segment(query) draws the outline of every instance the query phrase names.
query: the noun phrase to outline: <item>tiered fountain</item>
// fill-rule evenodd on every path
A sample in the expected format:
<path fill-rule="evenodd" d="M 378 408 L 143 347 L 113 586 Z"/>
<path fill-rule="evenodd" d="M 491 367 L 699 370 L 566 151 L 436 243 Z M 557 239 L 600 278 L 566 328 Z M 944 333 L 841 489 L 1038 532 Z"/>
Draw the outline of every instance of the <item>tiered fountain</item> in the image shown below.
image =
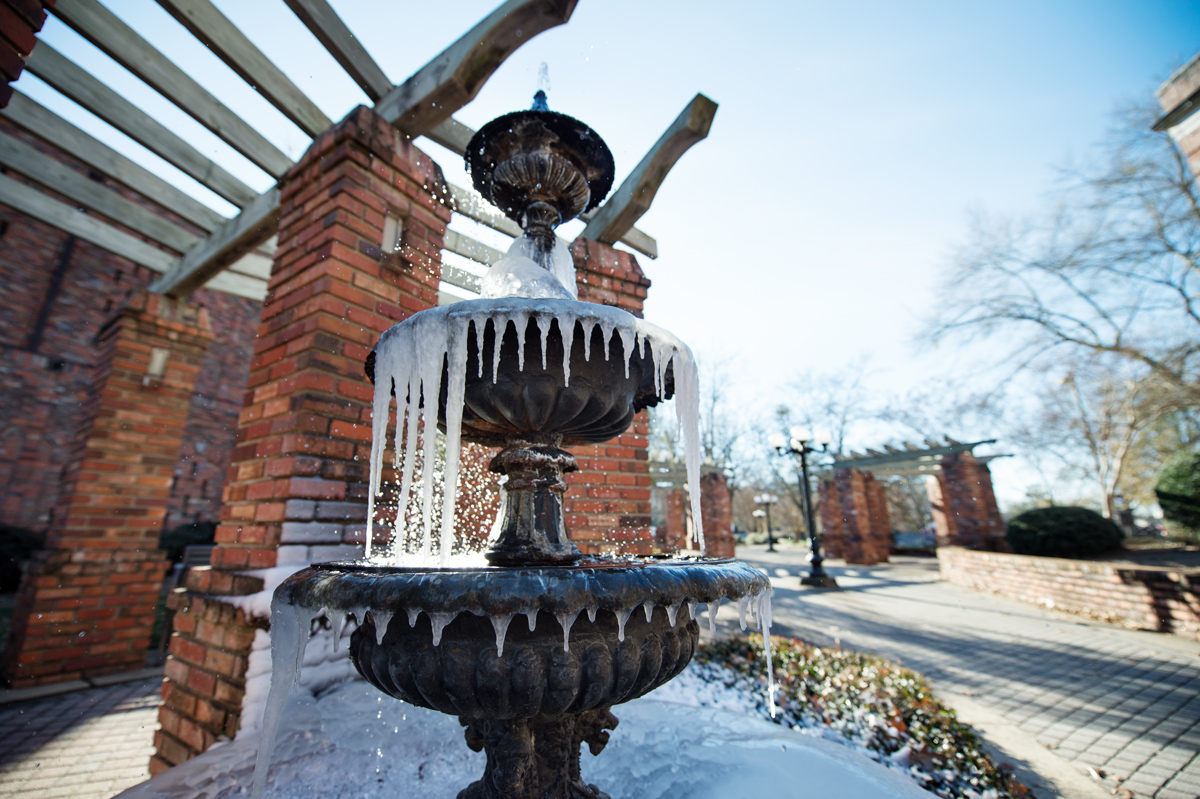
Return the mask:
<path fill-rule="evenodd" d="M 354 665 L 369 682 L 392 697 L 459 717 L 470 748 L 488 754 L 484 775 L 458 794 L 460 799 L 596 799 L 607 795 L 580 778 L 580 745 L 600 753 L 617 721 L 609 708 L 641 696 L 675 677 L 691 659 L 699 635 L 696 607 L 707 603 L 711 623 L 722 600 L 738 601 L 743 628 L 750 608 L 768 632 L 770 582 L 760 573 L 733 559 L 584 557 L 566 534 L 562 507 L 563 475 L 577 467 L 566 446 L 604 442 L 626 431 L 637 412 L 675 394 L 686 445 L 695 527 L 700 530 L 696 371 L 689 349 L 674 336 L 621 310 L 576 300 L 573 262 L 553 229 L 599 203 L 613 183 L 613 160 L 605 143 L 584 123 L 547 110 L 540 91 L 533 110 L 502 116 L 482 128 L 469 143 L 466 159 L 476 190 L 522 226 L 524 234 L 484 278 L 482 298 L 424 311 L 385 332 L 365 365 L 375 387 L 371 499 L 378 493 L 391 399 L 397 399 L 394 451 L 402 454 L 397 531 L 390 560 L 377 556 L 368 540 L 365 562 L 315 565 L 290 577 L 274 593 L 272 622 L 273 676 L 254 785 L 261 796 L 282 705 L 293 684 L 313 620 L 324 614 L 339 637 L 349 615 L 359 623 L 349 643 Z M 489 468 L 505 477 L 501 518 L 483 565 L 455 565 L 453 525 L 460 441 L 502 446 Z M 434 509 L 435 426 L 445 433 L 445 463 L 440 515 Z M 410 491 L 416 494 L 417 523 L 405 523 Z"/>

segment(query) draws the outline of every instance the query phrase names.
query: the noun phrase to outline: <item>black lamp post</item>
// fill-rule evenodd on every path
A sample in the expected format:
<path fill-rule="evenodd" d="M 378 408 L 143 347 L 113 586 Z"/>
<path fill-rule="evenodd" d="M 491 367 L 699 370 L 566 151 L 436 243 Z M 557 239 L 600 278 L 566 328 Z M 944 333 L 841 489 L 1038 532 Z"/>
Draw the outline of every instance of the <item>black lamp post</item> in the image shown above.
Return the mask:
<path fill-rule="evenodd" d="M 800 463 L 800 484 L 806 525 L 809 537 L 811 570 L 809 575 L 801 579 L 801 584 L 816 587 L 827 588 L 838 587 L 835 579 L 824 571 L 820 543 L 820 536 L 816 531 L 813 514 L 809 476 L 807 462 L 807 455 L 814 452 L 826 452 L 832 436 L 828 431 L 822 430 L 815 433 L 806 427 L 793 427 L 790 431 L 791 436 L 790 441 L 781 434 L 774 434 L 769 437 L 769 443 L 779 454 L 797 455 Z M 819 450 L 809 446 L 810 440 L 820 445 Z"/>
<path fill-rule="evenodd" d="M 767 493 L 755 495 L 754 500 L 756 504 L 762 506 L 762 510 L 754 512 L 756 516 L 761 512 L 765 517 L 768 539 L 768 551 L 772 552 L 776 551 L 774 547 L 774 540 L 771 526 L 770 511 L 771 506 L 779 502 L 778 496 Z"/>

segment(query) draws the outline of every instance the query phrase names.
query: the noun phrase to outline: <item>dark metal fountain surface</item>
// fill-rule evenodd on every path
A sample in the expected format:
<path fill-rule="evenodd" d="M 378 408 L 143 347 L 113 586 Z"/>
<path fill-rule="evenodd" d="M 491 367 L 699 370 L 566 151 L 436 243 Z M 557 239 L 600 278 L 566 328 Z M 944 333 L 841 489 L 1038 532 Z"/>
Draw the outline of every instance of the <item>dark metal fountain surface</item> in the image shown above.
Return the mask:
<path fill-rule="evenodd" d="M 743 619 L 752 601 L 759 619 L 769 623 L 769 581 L 762 573 L 731 559 L 584 557 L 570 540 L 563 518 L 564 474 L 578 467 L 564 446 L 603 442 L 624 432 L 638 411 L 672 395 L 682 378 L 676 362 L 687 346 L 617 309 L 564 299 L 499 298 L 470 301 L 421 313 L 384 334 L 365 366 L 369 377 L 390 388 L 413 425 L 428 382 L 412 381 L 419 366 L 398 367 L 402 354 L 381 355 L 390 335 L 411 335 L 416 343 L 418 317 L 453 328 L 445 360 L 437 353 L 431 370 L 440 373 L 437 422 L 450 439 L 502 446 L 489 468 L 506 476 L 500 533 L 486 554 L 491 567 L 470 569 L 385 567 L 346 563 L 315 565 L 288 578 L 275 592 L 273 630 L 286 627 L 286 608 L 310 609 L 296 624 L 320 612 L 354 616 L 359 626 L 351 638 L 351 656 L 359 672 L 381 691 L 405 701 L 460 717 L 469 747 L 488 753 L 484 776 L 458 794 L 460 799 L 594 799 L 607 796 L 580 778 L 580 745 L 598 755 L 617 723 L 610 707 L 645 694 L 676 676 L 690 661 L 698 638 L 697 605 L 736 601 Z M 582 122 L 544 109 L 501 116 L 479 130 L 465 156 L 477 190 L 525 228 L 535 263 L 547 268 L 557 224 L 597 205 L 612 186 L 614 168 L 607 146 Z M 300 657 L 291 650 L 277 643 L 274 657 Z M 377 417 L 389 396 L 377 393 Z"/>

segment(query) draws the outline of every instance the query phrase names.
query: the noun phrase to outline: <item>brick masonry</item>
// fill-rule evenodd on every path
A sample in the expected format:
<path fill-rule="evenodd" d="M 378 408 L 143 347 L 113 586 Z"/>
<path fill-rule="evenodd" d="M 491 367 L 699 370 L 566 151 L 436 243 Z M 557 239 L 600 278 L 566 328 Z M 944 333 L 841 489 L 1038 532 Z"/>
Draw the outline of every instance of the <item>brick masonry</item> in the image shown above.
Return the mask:
<path fill-rule="evenodd" d="M 12 95 L 11 83 L 17 80 L 24 68 L 26 59 L 36 44 L 36 33 L 40 31 L 47 17 L 46 9 L 54 8 L 55 0 L 3 0 L 0 4 L 0 85 L 0 108 L 5 107 Z"/>
<path fill-rule="evenodd" d="M 84 407 L 84 432 L 69 455 L 63 485 L 63 514 L 49 530 L 45 548 L 26 566 L 2 666 L 9 682 L 15 687 L 116 671 L 144 663 L 165 563 L 156 543 L 165 515 L 193 388 L 204 352 L 212 336 L 206 312 L 197 306 L 142 292 L 134 295 L 99 334 L 97 375 Z M 152 366 L 155 351 L 167 356 L 159 375 Z"/>
<path fill-rule="evenodd" d="M 716 557 L 733 557 L 735 546 L 733 535 L 732 497 L 726 478 L 721 471 L 710 467 L 700 476 L 701 508 L 705 537 L 705 550 L 708 555 Z M 655 546 L 660 552 L 670 553 L 682 550 L 697 550 L 697 545 L 693 538 L 693 528 L 690 503 L 687 488 L 680 487 L 665 490 L 662 499 L 665 511 L 665 523 L 655 530 Z"/>
<path fill-rule="evenodd" d="M 822 480 L 819 489 L 820 512 L 822 527 L 822 539 L 826 557 L 840 557 L 850 564 L 868 565 L 887 562 L 891 544 L 891 531 L 884 488 L 871 475 L 852 468 L 834 470 L 833 480 Z"/>
<path fill-rule="evenodd" d="M 975 551 L 959 547 L 939 547 L 938 554 L 941 577 L 951 583 L 997 594 L 1010 598 L 1133 628 L 1170 632 L 1200 641 L 1200 570 L 1180 571 L 1162 568 L 1136 567 L 1112 563 Z"/>
<path fill-rule="evenodd" d="M 1200 55 L 1199 54 L 1171 76 L 1157 91 L 1158 100 L 1164 113 L 1169 113 L 1184 102 L 1200 88 Z M 1170 130 L 1181 151 L 1188 160 L 1193 176 L 1200 175 L 1200 116 L 1194 111 L 1190 117 Z"/>
<path fill-rule="evenodd" d="M 971 454 L 965 452 L 941 457 L 941 470 L 926 483 L 936 530 L 938 546 L 961 546 L 975 549 L 1002 551 L 1007 550 L 1006 529 L 995 499 L 989 468 Z"/>

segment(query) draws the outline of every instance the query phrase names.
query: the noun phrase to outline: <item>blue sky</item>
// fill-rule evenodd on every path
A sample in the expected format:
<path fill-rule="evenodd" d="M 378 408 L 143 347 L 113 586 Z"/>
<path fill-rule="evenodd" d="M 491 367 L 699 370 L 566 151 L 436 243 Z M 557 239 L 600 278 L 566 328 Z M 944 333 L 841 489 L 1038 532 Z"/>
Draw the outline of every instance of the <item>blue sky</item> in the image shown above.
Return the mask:
<path fill-rule="evenodd" d="M 530 102 L 541 61 L 549 64 L 551 108 L 580 117 L 606 138 L 615 155 L 619 179 L 629 171 L 697 91 L 721 104 L 709 138 L 684 155 L 638 226 L 658 239 L 661 258 L 640 260 L 653 282 L 646 315 L 691 343 L 703 358 L 733 358 L 734 396 L 764 409 L 787 397 L 780 386 L 804 369 L 829 370 L 869 353 L 878 389 L 901 391 L 944 369 L 951 354 L 920 352 L 911 340 L 949 253 L 963 236 L 971 208 L 1018 215 L 1037 211 L 1063 160 L 1085 158 L 1117 105 L 1147 98 L 1171 71 L 1200 50 L 1200 2 L 810 3 L 640 2 L 581 0 L 570 23 L 537 36 L 509 59 L 458 118 L 473 127 Z M 380 2 L 336 0 L 332 3 L 394 82 L 400 82 L 496 6 L 494 1 Z M 280 0 L 217 0 L 217 5 L 335 120 L 366 99 Z M 290 155 L 297 157 L 309 140 L 150 0 L 105 0 L 106 4 Z M 114 86 L 257 189 L 271 180 L 52 17 L 42 38 Z M 18 87 L 228 214 L 233 209 L 28 75 Z M 457 157 L 430 143 L 427 148 L 456 183 L 468 184 Z M 469 223 L 456 226 L 488 238 Z"/>

